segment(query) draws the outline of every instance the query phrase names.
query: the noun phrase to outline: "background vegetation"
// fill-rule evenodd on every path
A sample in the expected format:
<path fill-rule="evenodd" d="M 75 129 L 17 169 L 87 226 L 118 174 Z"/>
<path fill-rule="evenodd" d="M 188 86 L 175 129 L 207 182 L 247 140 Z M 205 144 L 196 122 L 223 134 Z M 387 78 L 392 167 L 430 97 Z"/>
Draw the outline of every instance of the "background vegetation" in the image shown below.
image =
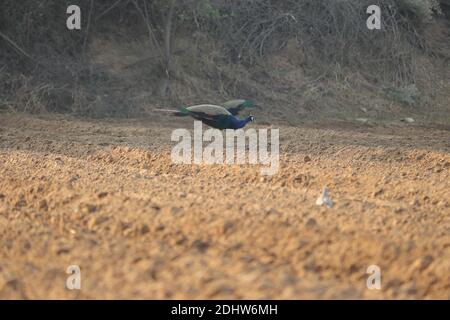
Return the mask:
<path fill-rule="evenodd" d="M 254 0 L 241 1 L 221 0 L 83 0 L 73 1 L 59 0 L 25 1 L 3 0 L 0 9 L 0 109 L 33 112 L 62 112 L 85 116 L 135 116 L 151 112 L 154 107 L 206 102 L 219 102 L 232 97 L 249 97 L 267 106 L 267 116 L 280 114 L 287 108 L 301 114 L 328 113 L 347 113 L 354 109 L 371 109 L 378 115 L 395 112 L 391 102 L 403 107 L 430 112 L 430 108 L 448 108 L 448 77 L 450 50 L 449 15 L 450 0 Z M 79 4 L 82 12 L 82 31 L 69 31 L 66 27 L 66 9 L 69 4 Z M 382 12 L 382 31 L 372 31 L 366 27 L 366 8 L 371 4 L 380 5 Z"/>

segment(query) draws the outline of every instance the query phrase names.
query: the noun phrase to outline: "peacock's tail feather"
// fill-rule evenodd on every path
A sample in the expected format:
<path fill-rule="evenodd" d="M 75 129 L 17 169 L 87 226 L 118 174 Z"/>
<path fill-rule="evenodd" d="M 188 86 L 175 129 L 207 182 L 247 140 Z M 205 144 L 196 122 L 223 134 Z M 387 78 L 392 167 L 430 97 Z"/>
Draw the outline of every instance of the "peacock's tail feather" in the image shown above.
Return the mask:
<path fill-rule="evenodd" d="M 173 114 L 176 116 L 180 117 L 189 116 L 189 110 L 185 107 L 181 107 Z"/>

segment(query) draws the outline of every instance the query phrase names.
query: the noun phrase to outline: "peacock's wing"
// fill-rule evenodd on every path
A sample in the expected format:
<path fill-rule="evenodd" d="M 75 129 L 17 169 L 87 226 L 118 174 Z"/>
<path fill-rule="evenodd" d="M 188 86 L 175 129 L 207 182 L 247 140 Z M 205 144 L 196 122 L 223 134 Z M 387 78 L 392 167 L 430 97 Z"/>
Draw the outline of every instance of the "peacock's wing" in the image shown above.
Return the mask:
<path fill-rule="evenodd" d="M 211 118 L 222 115 L 223 116 L 227 116 L 231 115 L 231 113 L 223 107 L 215 105 L 203 104 L 204 105 L 199 105 L 193 106 L 186 108 L 190 115 L 194 117 Z"/>
<path fill-rule="evenodd" d="M 247 100 L 242 99 L 234 99 L 236 100 L 231 100 L 224 103 L 223 106 L 233 115 L 235 116 L 246 107 L 244 105 L 246 101 Z"/>
<path fill-rule="evenodd" d="M 230 116 L 224 115 L 218 115 L 220 116 L 216 116 L 214 119 L 210 119 L 206 118 L 200 120 L 207 125 L 214 128 L 219 129 L 232 129 L 233 127 L 233 122 L 230 118 Z"/>
<path fill-rule="evenodd" d="M 199 105 L 189 107 L 185 109 L 189 114 L 191 116 L 195 119 L 199 120 L 208 125 L 214 128 L 223 129 L 230 128 L 232 121 L 233 116 L 229 111 L 224 108 L 220 106 L 214 105 L 205 104 Z"/>
<path fill-rule="evenodd" d="M 239 99 L 234 99 L 236 100 L 231 100 L 226 102 L 223 104 L 226 109 L 233 115 L 235 116 L 245 108 L 251 107 L 255 106 L 251 100 Z"/>

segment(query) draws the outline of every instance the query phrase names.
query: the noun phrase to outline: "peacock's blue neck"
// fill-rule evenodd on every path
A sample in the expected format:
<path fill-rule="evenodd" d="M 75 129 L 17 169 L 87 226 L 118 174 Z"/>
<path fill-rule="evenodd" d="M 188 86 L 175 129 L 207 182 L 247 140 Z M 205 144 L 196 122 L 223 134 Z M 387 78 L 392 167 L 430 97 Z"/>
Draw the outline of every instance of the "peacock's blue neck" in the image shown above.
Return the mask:
<path fill-rule="evenodd" d="M 242 120 L 237 118 L 233 118 L 235 119 L 234 123 L 235 129 L 240 129 L 246 126 L 247 123 L 251 121 L 251 117 L 247 117 L 246 119 L 242 119 Z"/>

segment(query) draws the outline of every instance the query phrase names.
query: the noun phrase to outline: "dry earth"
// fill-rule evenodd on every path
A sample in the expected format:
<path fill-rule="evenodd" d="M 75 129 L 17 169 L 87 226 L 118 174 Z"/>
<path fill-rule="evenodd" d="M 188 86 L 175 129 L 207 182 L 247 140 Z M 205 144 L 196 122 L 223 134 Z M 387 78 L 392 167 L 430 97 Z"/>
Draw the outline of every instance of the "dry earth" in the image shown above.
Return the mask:
<path fill-rule="evenodd" d="M 279 173 L 272 177 L 262 177 L 256 166 L 207 166 L 173 165 L 170 160 L 170 131 L 178 126 L 192 127 L 192 123 L 184 119 L 163 127 L 147 120 L 90 121 L 54 116 L 38 117 L 0 112 L 0 298 L 108 298 L 246 298 L 250 299 L 367 298 L 450 298 L 450 134 L 448 128 L 435 128 L 411 124 L 360 125 L 352 124 L 317 124 L 298 127 L 281 127 L 281 165 Z M 71 291 L 65 288 L 68 265 L 80 265 L 82 289 Z M 379 265 L 382 275 L 382 290 L 368 290 L 366 268 L 372 264 Z M 314 203 L 324 186 L 328 186 L 335 204 L 334 208 L 320 207 Z"/>

